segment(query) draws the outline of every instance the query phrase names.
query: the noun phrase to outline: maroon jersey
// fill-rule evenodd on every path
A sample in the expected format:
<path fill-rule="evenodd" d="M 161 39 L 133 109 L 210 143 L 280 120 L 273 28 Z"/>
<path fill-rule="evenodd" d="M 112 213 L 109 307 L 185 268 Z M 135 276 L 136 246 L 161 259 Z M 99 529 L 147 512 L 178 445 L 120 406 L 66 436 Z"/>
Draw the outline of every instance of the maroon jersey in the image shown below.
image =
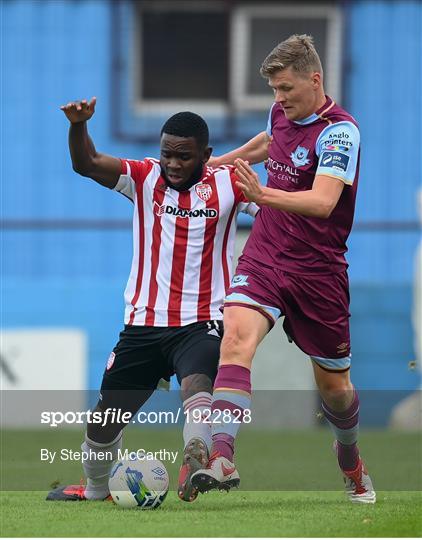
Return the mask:
<path fill-rule="evenodd" d="M 340 199 L 329 218 L 306 217 L 264 206 L 258 214 L 253 225 L 251 234 L 243 252 L 243 256 L 292 273 L 304 274 L 341 272 L 348 267 L 345 258 L 346 242 L 352 227 L 358 178 L 360 136 L 355 119 L 328 97 L 324 106 L 311 116 L 301 121 L 291 121 L 286 118 L 280 105 L 275 103 L 271 109 L 267 131 L 272 138 L 269 148 L 269 156 L 266 166 L 268 174 L 267 187 L 291 192 L 311 190 L 316 174 L 330 176 L 345 183 Z"/>

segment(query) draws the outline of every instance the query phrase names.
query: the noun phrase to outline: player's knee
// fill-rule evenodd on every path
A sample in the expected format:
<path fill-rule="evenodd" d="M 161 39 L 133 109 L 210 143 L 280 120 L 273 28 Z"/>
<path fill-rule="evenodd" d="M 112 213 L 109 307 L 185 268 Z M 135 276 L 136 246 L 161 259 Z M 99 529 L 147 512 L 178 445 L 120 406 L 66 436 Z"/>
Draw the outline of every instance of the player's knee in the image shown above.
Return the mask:
<path fill-rule="evenodd" d="M 346 381 L 329 381 L 327 382 L 320 382 L 318 386 L 323 399 L 327 405 L 335 410 L 342 410 L 347 408 L 353 400 L 353 396 L 354 390 L 352 385 Z"/>
<path fill-rule="evenodd" d="M 212 394 L 213 384 L 211 378 L 204 374 L 194 374 L 184 377 L 181 381 L 181 397 L 183 402 L 187 399 L 200 392 L 206 392 Z"/>
<path fill-rule="evenodd" d="M 113 422 L 113 418 L 108 418 L 104 416 L 104 409 L 99 402 L 92 412 L 97 414 L 97 419 L 101 414 L 101 422 L 95 421 L 87 422 L 87 435 L 89 439 L 98 443 L 105 444 L 114 440 L 122 429 L 127 425 L 126 423 L 122 424 L 121 422 Z"/>
<path fill-rule="evenodd" d="M 245 358 L 253 356 L 256 350 L 257 345 L 252 335 L 247 335 L 238 328 L 234 327 L 226 330 L 225 331 L 221 346 L 221 358 L 225 359 L 233 357 L 240 357 Z"/>

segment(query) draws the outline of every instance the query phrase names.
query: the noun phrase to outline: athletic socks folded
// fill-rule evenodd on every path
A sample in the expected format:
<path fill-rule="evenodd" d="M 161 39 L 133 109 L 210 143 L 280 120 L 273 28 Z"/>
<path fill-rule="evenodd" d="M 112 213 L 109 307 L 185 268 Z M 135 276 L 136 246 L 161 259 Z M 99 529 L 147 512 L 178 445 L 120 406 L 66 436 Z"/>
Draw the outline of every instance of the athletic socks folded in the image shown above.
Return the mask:
<path fill-rule="evenodd" d="M 81 446 L 82 451 L 87 453 L 89 457 L 83 461 L 83 467 L 85 475 L 87 479 L 87 485 L 85 491 L 85 497 L 90 500 L 104 500 L 109 494 L 109 490 L 108 485 L 109 477 L 113 463 L 118 457 L 118 451 L 122 446 L 122 432 L 120 432 L 116 438 L 110 443 L 98 443 L 89 439 L 86 434 L 85 439 Z"/>
<path fill-rule="evenodd" d="M 236 365 L 220 365 L 214 385 L 212 405 L 212 438 L 213 442 L 212 451 L 217 451 L 223 456 L 232 461 L 234 452 L 234 441 L 241 423 L 250 419 L 251 393 L 251 374 L 250 370 L 242 366 Z"/>

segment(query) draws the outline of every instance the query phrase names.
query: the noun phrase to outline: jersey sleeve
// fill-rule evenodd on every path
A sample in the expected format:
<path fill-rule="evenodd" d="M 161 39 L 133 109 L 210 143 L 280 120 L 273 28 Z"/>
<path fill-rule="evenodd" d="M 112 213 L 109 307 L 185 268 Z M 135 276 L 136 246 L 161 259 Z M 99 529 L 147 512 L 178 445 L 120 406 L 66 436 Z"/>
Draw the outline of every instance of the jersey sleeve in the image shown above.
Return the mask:
<path fill-rule="evenodd" d="M 270 138 L 272 135 L 272 114 L 275 104 L 274 102 L 269 112 L 267 124 L 266 129 L 265 131 Z"/>
<path fill-rule="evenodd" d="M 134 201 L 136 190 L 136 184 L 143 183 L 148 173 L 151 168 L 148 160 L 141 161 L 121 159 L 121 174 L 114 190 L 119 192 L 123 195 Z"/>
<path fill-rule="evenodd" d="M 343 121 L 327 126 L 320 134 L 316 142 L 315 151 L 319 159 L 316 175 L 324 175 L 334 177 L 342 180 L 345 184 L 352 185 L 356 174 L 358 160 L 360 141 L 360 136 L 358 128 L 351 122 L 347 121 Z"/>
<path fill-rule="evenodd" d="M 261 208 L 254 202 L 242 202 L 238 204 L 238 211 L 241 212 L 245 213 L 251 216 L 251 217 L 255 217 Z"/>
<path fill-rule="evenodd" d="M 230 177 L 233 189 L 235 196 L 235 202 L 237 206 L 237 211 L 245 213 L 253 217 L 255 217 L 258 212 L 260 208 L 255 202 L 248 201 L 241 189 L 239 189 L 236 185 L 237 178 L 233 167 L 230 173 Z"/>

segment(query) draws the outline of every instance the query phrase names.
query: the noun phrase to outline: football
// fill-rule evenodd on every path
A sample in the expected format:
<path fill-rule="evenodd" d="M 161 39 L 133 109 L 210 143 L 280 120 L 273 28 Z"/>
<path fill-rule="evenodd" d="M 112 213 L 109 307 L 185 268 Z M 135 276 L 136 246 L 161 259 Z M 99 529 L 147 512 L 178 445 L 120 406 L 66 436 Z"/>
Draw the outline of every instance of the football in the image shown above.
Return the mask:
<path fill-rule="evenodd" d="M 114 465 L 111 472 L 109 482 L 110 493 L 115 503 L 124 508 L 130 508 L 137 507 L 143 509 L 149 509 L 158 508 L 164 501 L 168 492 L 169 484 L 169 477 L 166 469 L 162 462 L 158 460 L 136 459 L 123 460 L 117 461 Z"/>

